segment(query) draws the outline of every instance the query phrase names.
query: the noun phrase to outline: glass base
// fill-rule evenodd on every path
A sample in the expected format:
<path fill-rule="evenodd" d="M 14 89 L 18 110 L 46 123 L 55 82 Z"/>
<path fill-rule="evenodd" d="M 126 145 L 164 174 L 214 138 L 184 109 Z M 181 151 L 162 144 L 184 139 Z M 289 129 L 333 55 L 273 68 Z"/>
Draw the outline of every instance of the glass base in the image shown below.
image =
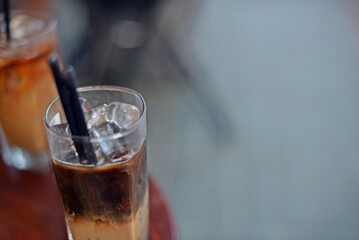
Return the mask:
<path fill-rule="evenodd" d="M 30 153 L 20 148 L 12 146 L 8 146 L 8 148 L 4 149 L 2 149 L 3 160 L 6 165 L 13 167 L 20 170 L 48 171 L 50 168 L 50 156 L 48 152 L 37 154 Z"/>
<path fill-rule="evenodd" d="M 50 155 L 48 151 L 41 153 L 32 153 L 13 145 L 7 142 L 4 135 L 0 128 L 0 141 L 2 158 L 4 163 L 8 166 L 10 166 L 20 170 L 43 171 L 49 171 L 51 166 L 51 162 Z"/>

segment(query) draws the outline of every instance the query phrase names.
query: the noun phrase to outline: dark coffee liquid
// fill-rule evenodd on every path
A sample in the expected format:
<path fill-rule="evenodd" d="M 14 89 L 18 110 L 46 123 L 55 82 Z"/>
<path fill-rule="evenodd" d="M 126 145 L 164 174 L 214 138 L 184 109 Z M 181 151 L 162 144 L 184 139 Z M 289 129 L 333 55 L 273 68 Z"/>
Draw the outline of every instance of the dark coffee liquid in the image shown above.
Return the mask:
<path fill-rule="evenodd" d="M 104 223 L 107 221 L 111 222 L 115 221 L 123 224 L 132 215 L 136 213 L 139 207 L 143 204 L 147 188 L 147 171 L 145 142 L 137 153 L 125 162 L 114 163 L 97 166 L 85 166 L 68 164 L 55 160 L 53 161 L 58 187 L 62 200 L 66 216 L 71 218 L 76 221 L 76 219 L 84 219 Z"/>

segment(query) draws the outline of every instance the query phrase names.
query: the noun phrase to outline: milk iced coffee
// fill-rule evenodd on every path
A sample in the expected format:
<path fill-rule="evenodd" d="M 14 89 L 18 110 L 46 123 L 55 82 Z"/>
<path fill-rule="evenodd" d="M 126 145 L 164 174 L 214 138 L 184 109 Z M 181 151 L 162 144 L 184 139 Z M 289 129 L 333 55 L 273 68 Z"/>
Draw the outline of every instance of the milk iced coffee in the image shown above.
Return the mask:
<path fill-rule="evenodd" d="M 149 213 L 146 148 L 146 132 L 145 107 L 142 97 L 137 93 L 131 90 L 117 87 L 107 87 L 103 86 L 80 89 L 80 95 L 85 97 L 83 108 L 91 137 L 77 137 L 71 136 L 58 99 L 49 106 L 45 116 L 47 131 L 59 193 L 63 204 L 69 239 L 78 240 L 126 240 L 148 240 Z M 92 144 L 96 152 L 97 164 L 84 164 L 80 162 L 73 144 L 73 139 L 84 141 Z M 118 99 L 125 102 L 113 102 Z"/>
<path fill-rule="evenodd" d="M 130 158 L 124 162 L 94 166 L 85 167 L 62 163 L 61 161 L 54 159 L 54 168 L 58 184 L 58 189 L 61 194 L 67 223 L 73 239 L 97 239 L 101 240 L 122 239 L 147 239 L 148 225 L 148 194 L 145 146 L 144 146 Z M 74 162 L 70 158 L 68 162 Z"/>
<path fill-rule="evenodd" d="M 57 92 L 50 69 L 47 62 L 49 53 L 55 50 L 57 46 L 56 22 L 47 15 L 40 13 L 28 11 L 14 11 L 11 22 L 12 38 L 9 42 L 3 32 L 0 38 L 0 124 L 1 146 L 4 160 L 7 165 L 22 169 L 43 169 L 50 166 L 45 129 L 43 125 L 43 114 L 48 104 L 57 96 Z"/>

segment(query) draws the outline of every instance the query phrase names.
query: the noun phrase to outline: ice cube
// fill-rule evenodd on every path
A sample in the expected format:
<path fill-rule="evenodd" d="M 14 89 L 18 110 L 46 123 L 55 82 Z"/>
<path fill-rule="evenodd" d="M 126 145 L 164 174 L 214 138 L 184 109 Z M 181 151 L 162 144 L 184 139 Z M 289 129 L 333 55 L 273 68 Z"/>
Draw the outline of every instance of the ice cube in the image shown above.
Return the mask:
<path fill-rule="evenodd" d="M 80 97 L 79 100 L 81 107 L 83 111 L 83 112 L 88 111 L 92 109 L 92 106 L 88 100 L 84 98 Z"/>
<path fill-rule="evenodd" d="M 98 138 L 111 136 L 122 132 L 130 127 L 139 119 L 140 113 L 139 109 L 132 105 L 124 103 L 114 102 L 107 105 L 105 104 L 95 108 L 91 108 L 91 107 L 86 99 L 79 99 L 83 109 L 88 128 L 92 137 Z M 132 146 L 128 140 L 116 138 L 112 139 L 108 138 L 99 142 L 96 152 L 97 158 L 104 158 L 108 161 L 116 162 L 120 161 L 124 161 L 130 158 L 133 154 L 129 150 Z"/>
<path fill-rule="evenodd" d="M 129 159 L 129 152 L 124 145 L 125 144 L 115 137 L 114 139 L 106 139 L 99 142 L 99 148 L 96 152 L 98 158 L 105 158 L 113 162 L 123 161 Z M 111 136 L 117 133 L 121 133 L 121 129 L 113 122 L 105 122 L 98 125 L 94 125 L 90 130 L 91 135 L 96 138 L 100 137 L 104 137 Z"/>
<path fill-rule="evenodd" d="M 27 37 L 37 34 L 45 28 L 46 23 L 44 20 L 35 18 L 31 16 L 23 14 L 18 14 L 12 18 L 11 25 L 12 34 L 12 38 L 16 40 L 22 40 Z"/>
<path fill-rule="evenodd" d="M 69 139 L 60 139 L 55 142 L 57 151 L 61 152 L 63 152 L 57 158 L 60 160 L 70 163 L 78 163 L 79 161 L 77 152 L 74 144 L 73 140 Z M 70 136 L 71 134 L 69 126 L 66 122 L 61 124 L 57 124 L 50 127 L 56 132 L 56 133 L 69 135 Z M 101 165 L 104 162 L 106 158 L 105 158 L 99 144 L 93 144 L 97 160 L 97 165 Z M 59 149 L 63 150 L 59 151 Z"/>
<path fill-rule="evenodd" d="M 66 138 L 50 138 L 49 144 L 50 148 L 53 151 L 60 155 L 61 156 L 56 156 L 54 157 L 60 160 L 64 160 L 65 159 L 63 154 L 75 151 L 75 148 L 73 142 L 70 137 Z M 69 136 L 71 135 L 69 125 L 66 123 L 60 123 L 62 124 L 58 124 L 51 126 L 51 129 L 58 134 Z"/>
<path fill-rule="evenodd" d="M 110 136 L 115 134 L 121 132 L 121 130 L 115 123 L 111 122 L 103 122 L 103 123 L 95 125 L 90 129 L 91 131 L 92 136 L 97 137 L 95 138 Z"/>
<path fill-rule="evenodd" d="M 74 164 L 78 163 L 78 156 L 76 151 L 74 150 L 76 149 L 69 149 L 69 151 L 64 153 L 60 154 L 61 155 L 57 157 L 58 159 L 67 163 L 71 163 Z"/>
<path fill-rule="evenodd" d="M 106 121 L 105 117 L 106 107 L 107 105 L 105 104 L 98 107 L 89 109 L 89 110 L 84 111 L 84 114 L 88 129 L 90 129 L 94 126 L 96 125 L 100 125 Z"/>
<path fill-rule="evenodd" d="M 90 130 L 91 135 L 96 138 L 110 136 L 120 132 L 120 130 L 116 124 L 112 122 L 105 122 L 103 123 L 98 125 L 94 125 Z M 99 143 L 101 150 L 106 157 L 110 157 L 116 150 L 119 146 L 118 145 L 117 139 L 111 139 L 107 140 L 101 141 Z"/>
<path fill-rule="evenodd" d="M 69 125 L 66 123 L 62 123 L 60 124 L 52 125 L 51 127 L 52 131 L 53 129 L 56 133 L 64 135 L 69 135 L 70 133 Z"/>
<path fill-rule="evenodd" d="M 61 123 L 61 120 L 60 113 L 56 113 L 53 117 L 50 122 L 50 126 L 56 125 Z"/>
<path fill-rule="evenodd" d="M 110 158 L 111 162 L 115 162 L 126 161 L 128 160 L 133 156 L 134 152 L 132 149 L 131 151 L 125 150 L 121 150 L 123 151 L 118 151 L 112 154 L 112 156 Z"/>
<path fill-rule="evenodd" d="M 136 106 L 129 104 L 117 102 L 114 102 L 107 105 L 105 116 L 106 120 L 110 122 L 115 122 L 120 129 L 120 130 L 124 130 L 127 129 L 139 119 L 140 113 L 139 109 Z"/>
<path fill-rule="evenodd" d="M 99 144 L 93 144 L 93 145 L 95 152 L 97 161 L 96 165 L 102 165 L 107 158 L 108 157 L 104 156 L 104 154 Z"/>

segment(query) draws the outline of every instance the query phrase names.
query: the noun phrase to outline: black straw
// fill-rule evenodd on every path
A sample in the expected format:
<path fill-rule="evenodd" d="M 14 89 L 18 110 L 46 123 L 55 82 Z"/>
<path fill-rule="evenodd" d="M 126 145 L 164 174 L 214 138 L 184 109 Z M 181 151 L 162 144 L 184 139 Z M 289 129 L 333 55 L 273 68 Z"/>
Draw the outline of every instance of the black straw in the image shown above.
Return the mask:
<path fill-rule="evenodd" d="M 74 68 L 72 66 L 68 66 L 65 70 L 65 79 L 69 93 L 69 100 L 72 105 L 73 115 L 77 124 L 77 131 L 76 136 L 83 136 L 89 139 L 90 135 L 88 131 L 87 126 L 82 110 L 79 100 L 78 94 L 76 88 L 76 76 Z M 80 156 L 80 152 L 83 152 L 83 155 L 86 156 L 86 160 L 91 164 L 96 164 L 97 162 L 96 156 L 92 144 L 89 142 L 80 141 L 83 147 L 81 149 L 77 149 Z M 76 143 L 76 139 L 74 142 Z"/>
<path fill-rule="evenodd" d="M 80 103 L 79 104 L 78 96 L 76 88 L 76 81 L 75 72 L 72 67 L 67 67 L 65 71 L 65 75 L 62 74 L 59 67 L 57 55 L 53 54 L 49 57 L 49 63 L 51 67 L 52 71 L 58 90 L 59 94 L 63 107 L 71 132 L 73 136 L 90 137 Z M 96 156 L 91 142 L 88 142 L 85 140 L 77 138 L 73 138 L 74 144 L 80 160 L 81 164 L 96 164 L 97 162 Z"/>
<path fill-rule="evenodd" d="M 8 41 L 12 40 L 11 39 L 10 21 L 10 5 L 9 0 L 3 0 L 3 7 L 5 19 L 6 29 L 6 36 Z"/>

